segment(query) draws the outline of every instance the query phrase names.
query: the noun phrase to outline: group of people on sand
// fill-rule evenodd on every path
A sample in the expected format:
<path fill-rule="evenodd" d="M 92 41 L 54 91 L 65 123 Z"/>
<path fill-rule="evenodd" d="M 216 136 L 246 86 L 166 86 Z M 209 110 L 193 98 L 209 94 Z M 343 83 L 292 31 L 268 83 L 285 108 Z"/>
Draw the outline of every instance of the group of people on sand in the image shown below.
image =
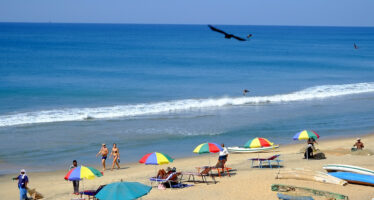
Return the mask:
<path fill-rule="evenodd" d="M 101 158 L 103 169 L 104 172 L 106 169 L 106 159 L 108 158 L 108 154 L 109 154 L 109 158 L 113 157 L 113 161 L 111 170 L 113 170 L 115 166 L 116 165 L 119 170 L 120 168 L 119 164 L 120 160 L 120 157 L 119 150 L 116 144 L 114 143 L 112 148 L 110 154 L 108 149 L 106 146 L 106 144 L 102 144 L 100 151 L 96 154 L 96 158 L 97 157 L 101 154 Z M 72 180 L 73 186 L 73 194 L 78 195 L 79 195 L 79 180 L 74 180 L 73 182 Z M 69 168 L 69 171 L 74 168 L 78 167 L 78 165 L 77 160 L 73 160 L 72 164 Z"/>
<path fill-rule="evenodd" d="M 165 169 L 160 169 L 157 174 L 155 178 L 162 179 L 168 179 L 171 181 L 160 184 L 159 189 L 167 188 L 172 186 L 168 184 L 172 184 L 177 182 L 178 176 L 181 173 L 178 173 L 175 167 L 171 168 L 172 167 L 167 167 L 165 171 Z M 223 143 L 221 144 L 222 150 L 220 150 L 218 160 L 215 166 L 209 166 L 209 168 L 222 168 L 222 171 L 224 171 L 225 166 L 225 162 L 226 164 L 229 153 L 229 151 L 228 150 Z M 170 177 L 168 176 L 173 175 Z M 161 188 L 160 187 L 160 186 L 161 184 Z"/>
<path fill-rule="evenodd" d="M 316 140 L 312 137 L 307 140 L 307 146 L 306 150 L 304 154 L 304 159 L 314 158 L 313 157 L 313 151 L 316 151 L 315 145 L 313 144 L 318 144 Z M 352 153 L 354 151 L 363 150 L 364 146 L 364 145 L 360 138 L 357 138 L 356 142 L 355 143 L 351 149 Z"/>
<path fill-rule="evenodd" d="M 96 158 L 97 157 L 100 155 L 101 155 L 102 169 L 104 172 L 106 169 L 106 160 L 108 157 L 108 153 L 109 155 L 109 158 L 113 157 L 113 160 L 111 170 L 113 170 L 116 165 L 119 170 L 120 168 L 119 164 L 120 162 L 120 155 L 119 150 L 116 144 L 114 143 L 112 148 L 110 154 L 109 153 L 109 151 L 106 145 L 107 144 L 102 144 L 100 151 L 96 154 Z"/>

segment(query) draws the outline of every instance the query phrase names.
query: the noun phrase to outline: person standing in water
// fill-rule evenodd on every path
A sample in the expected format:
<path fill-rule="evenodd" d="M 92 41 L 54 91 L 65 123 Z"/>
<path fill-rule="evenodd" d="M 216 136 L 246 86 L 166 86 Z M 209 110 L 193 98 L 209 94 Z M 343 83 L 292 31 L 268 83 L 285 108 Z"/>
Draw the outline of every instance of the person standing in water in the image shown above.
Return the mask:
<path fill-rule="evenodd" d="M 104 172 L 106 169 L 106 162 L 107 156 L 109 152 L 106 146 L 106 144 L 102 144 L 102 146 L 100 150 L 96 155 L 97 158 L 100 154 L 101 156 L 101 158 L 103 169 Z"/>
<path fill-rule="evenodd" d="M 114 143 L 111 151 L 110 158 L 113 156 L 113 161 L 111 170 L 113 170 L 115 165 L 116 165 L 119 170 L 120 168 L 119 164 L 120 158 L 119 150 L 116 144 Z"/>
<path fill-rule="evenodd" d="M 26 172 L 23 168 L 20 172 L 20 175 L 17 177 L 13 178 L 13 180 L 18 180 L 18 186 L 20 193 L 20 200 L 26 200 L 28 199 L 27 194 L 27 187 L 28 181 L 29 183 L 28 176 L 27 177 Z"/>

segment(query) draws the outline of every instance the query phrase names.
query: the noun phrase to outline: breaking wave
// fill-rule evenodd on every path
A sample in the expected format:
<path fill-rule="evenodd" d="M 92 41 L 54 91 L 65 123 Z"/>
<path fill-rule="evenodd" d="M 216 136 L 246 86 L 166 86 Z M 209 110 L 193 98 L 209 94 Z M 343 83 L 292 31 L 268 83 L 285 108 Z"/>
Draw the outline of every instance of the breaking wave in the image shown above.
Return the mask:
<path fill-rule="evenodd" d="M 286 102 L 301 101 L 326 98 L 363 93 L 374 92 L 374 82 L 370 82 L 368 83 L 345 84 L 339 85 L 325 85 L 312 87 L 302 90 L 286 94 L 281 94 L 266 96 L 234 97 L 230 97 L 203 99 L 190 99 L 170 101 L 154 103 L 112 106 L 91 108 L 72 108 L 48 110 L 30 112 L 18 113 L 6 115 L 0 115 L 0 127 L 9 126 L 28 124 L 57 122 L 70 121 L 77 121 L 91 119 L 103 119 L 136 116 L 158 114 L 194 109 L 215 108 L 213 107 L 233 106 L 249 104 L 277 103 Z"/>

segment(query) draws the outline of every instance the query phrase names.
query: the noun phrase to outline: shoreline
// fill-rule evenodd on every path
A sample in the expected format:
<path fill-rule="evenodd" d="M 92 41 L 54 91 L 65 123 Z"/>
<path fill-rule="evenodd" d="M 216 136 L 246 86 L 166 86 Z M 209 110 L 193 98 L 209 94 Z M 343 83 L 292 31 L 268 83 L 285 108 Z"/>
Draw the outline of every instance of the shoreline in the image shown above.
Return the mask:
<path fill-rule="evenodd" d="M 366 137 L 372 135 L 374 135 L 374 131 L 371 131 L 373 132 L 363 134 L 359 134 L 351 136 L 345 135 L 328 136 L 327 138 L 318 139 L 318 142 L 323 141 L 333 141 L 339 139 L 345 139 L 355 137 Z M 47 170 L 45 169 L 41 169 L 37 170 L 33 169 L 28 171 L 30 174 L 30 172 L 35 173 L 44 173 L 60 171 L 64 171 L 69 167 L 71 163 L 64 167 L 53 166 L 52 169 Z M 281 148 L 282 147 L 290 147 L 296 145 L 300 145 L 305 143 L 305 141 L 300 141 L 296 143 L 292 143 L 296 141 L 293 140 L 289 140 L 293 142 L 283 144 L 279 144 Z M 98 156 L 98 159 L 96 163 L 100 163 L 100 164 L 95 164 L 90 162 L 86 163 L 83 164 L 86 166 L 92 166 L 96 168 L 97 169 L 101 169 L 101 162 L 101 158 L 100 161 Z M 0 164 L 6 167 L 15 167 L 18 165 L 14 164 L 11 164 L 0 160 Z M 189 155 L 191 156 L 171 157 L 174 159 L 191 159 L 195 157 L 195 155 Z M 128 165 L 139 164 L 139 163 L 135 161 L 128 162 L 124 161 L 126 162 L 121 162 L 120 165 Z M 8 172 L 2 173 L 0 169 L 0 176 L 14 174 L 18 173 L 16 172 Z M 107 159 L 107 163 L 106 161 L 107 166 L 111 166 L 111 160 Z M 207 156 L 210 154 L 206 155 L 205 154 L 201 155 L 198 156 Z M 163 152 L 161 153 L 165 153 L 169 154 L 167 152 Z M 80 165 L 80 163 L 78 160 L 78 164 Z M 23 167 L 27 169 L 27 166 Z M 31 166 L 30 168 L 36 168 Z M 193 154 L 192 151 L 191 149 L 191 154 Z M 140 159 L 143 155 L 138 158 Z"/>
<path fill-rule="evenodd" d="M 231 177 L 225 176 L 217 179 L 217 184 L 209 184 L 197 183 L 192 187 L 174 190 L 159 190 L 155 188 L 146 196 L 142 199 L 177 199 L 183 197 L 187 199 L 248 199 L 248 192 L 257 192 L 262 194 L 254 194 L 252 199 L 275 199 L 276 193 L 270 190 L 270 185 L 274 183 L 287 184 L 309 187 L 348 195 L 352 199 L 367 199 L 365 197 L 374 197 L 373 187 L 350 184 L 343 186 L 314 182 L 289 179 L 275 179 L 275 173 L 279 170 L 266 168 L 262 169 L 250 167 L 250 163 L 247 159 L 252 157 L 268 157 L 275 154 L 281 154 L 283 169 L 298 168 L 302 167 L 318 171 L 324 171 L 321 167 L 325 164 L 339 163 L 355 165 L 370 169 L 374 169 L 374 156 L 356 155 L 352 155 L 349 151 L 357 136 L 345 138 L 320 140 L 316 147 L 326 154 L 327 159 L 321 160 L 306 160 L 302 159 L 303 155 L 298 152 L 305 144 L 304 142 L 296 144 L 284 145 L 274 151 L 261 153 L 237 154 L 230 154 L 228 160 L 227 165 L 235 170 Z M 209 164 L 214 165 L 218 155 L 216 154 L 208 154 L 175 159 L 173 163 L 159 166 L 153 166 L 145 165 L 133 162 L 124 164 L 120 170 L 105 171 L 103 177 L 83 181 L 80 189 L 95 189 L 100 185 L 122 180 L 127 181 L 135 181 L 149 185 L 149 177 L 154 176 L 156 170 L 168 167 L 176 167 L 178 171 L 196 171 L 195 167 Z M 30 181 L 30 188 L 35 188 L 45 196 L 45 199 L 69 199 L 77 197 L 71 194 L 72 190 L 72 184 L 62 179 L 68 170 L 56 170 L 48 172 L 32 172 L 28 173 Z M 6 175 L 0 175 L 0 195 L 6 199 L 14 199 L 18 196 L 17 182 L 10 180 L 16 174 L 8 174 Z M 365 148 L 374 152 L 374 147 L 369 145 L 374 143 L 374 132 L 360 136 L 365 144 Z M 100 165 L 95 165 L 97 169 L 101 169 Z M 225 190 L 228 186 L 231 190 Z M 254 180 L 257 184 L 252 184 Z"/>

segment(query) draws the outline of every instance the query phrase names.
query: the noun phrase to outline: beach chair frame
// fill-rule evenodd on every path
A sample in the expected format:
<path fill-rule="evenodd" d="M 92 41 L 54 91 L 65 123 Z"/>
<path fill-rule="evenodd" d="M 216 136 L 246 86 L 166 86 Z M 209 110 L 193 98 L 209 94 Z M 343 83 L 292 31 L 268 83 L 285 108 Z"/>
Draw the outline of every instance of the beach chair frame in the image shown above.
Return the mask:
<path fill-rule="evenodd" d="M 277 164 L 278 168 L 280 168 L 280 162 L 282 162 L 282 160 L 276 159 L 281 155 L 279 154 L 272 156 L 268 158 L 254 158 L 248 159 L 252 161 L 251 166 L 252 169 L 254 166 L 254 162 L 257 161 L 259 162 L 259 168 L 263 168 L 263 162 L 265 162 L 270 166 L 268 167 L 272 168 L 272 164 L 273 162 Z"/>
<path fill-rule="evenodd" d="M 151 187 L 153 187 L 153 182 L 157 182 L 155 183 L 160 184 L 169 183 L 171 189 L 172 188 L 174 187 L 171 187 L 171 183 L 174 182 L 175 182 L 175 180 L 171 180 L 172 177 L 176 175 L 177 175 L 181 174 L 178 172 L 174 172 L 170 174 L 166 179 L 162 179 L 154 177 L 152 177 L 149 179 L 151 183 Z M 177 180 L 178 184 L 180 181 L 178 181 L 179 179 Z"/>

